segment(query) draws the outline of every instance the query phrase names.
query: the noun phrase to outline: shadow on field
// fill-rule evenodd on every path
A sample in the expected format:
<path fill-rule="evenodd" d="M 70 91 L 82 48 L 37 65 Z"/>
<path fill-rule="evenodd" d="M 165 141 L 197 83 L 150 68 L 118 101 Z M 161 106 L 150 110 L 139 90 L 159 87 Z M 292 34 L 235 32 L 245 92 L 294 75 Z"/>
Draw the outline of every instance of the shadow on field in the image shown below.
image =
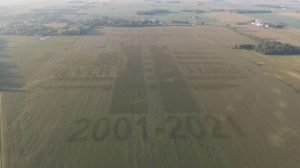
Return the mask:
<path fill-rule="evenodd" d="M 104 36 L 105 34 L 103 27 L 99 27 L 101 26 L 97 27 L 96 27 L 91 30 L 83 35 L 87 36 Z"/>
<path fill-rule="evenodd" d="M 7 44 L 6 40 L 0 38 L 0 62 L 6 61 L 5 60 L 7 57 L 8 59 L 8 56 L 6 48 L 7 45 L 5 44 Z"/>
<path fill-rule="evenodd" d="M 6 49 L 7 44 L 6 40 L 2 39 L 0 39 L 0 91 L 20 91 L 20 89 L 23 85 L 23 81 L 22 77 L 18 74 L 16 66 L 8 61 L 7 57 L 8 57 Z"/>

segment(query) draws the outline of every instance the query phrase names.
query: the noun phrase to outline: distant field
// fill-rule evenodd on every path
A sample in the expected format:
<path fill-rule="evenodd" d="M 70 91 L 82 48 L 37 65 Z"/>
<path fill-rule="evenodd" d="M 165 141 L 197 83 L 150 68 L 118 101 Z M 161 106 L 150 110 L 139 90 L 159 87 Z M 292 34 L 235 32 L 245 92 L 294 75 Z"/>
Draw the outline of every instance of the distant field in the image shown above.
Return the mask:
<path fill-rule="evenodd" d="M 54 23 L 44 24 L 44 26 L 55 28 L 63 28 L 68 24 L 64 23 L 56 23 L 52 22 Z"/>
<path fill-rule="evenodd" d="M 300 22 L 300 13 L 288 12 L 282 12 L 284 13 L 279 13 L 279 15 L 281 15 L 295 18 L 296 19 Z"/>
<path fill-rule="evenodd" d="M 290 27 L 287 29 L 266 29 L 257 27 L 253 25 L 238 25 L 239 22 L 246 22 L 252 19 L 259 19 L 259 17 L 255 17 L 253 14 L 253 16 L 240 14 L 224 12 L 220 12 L 218 13 L 210 13 L 208 14 L 209 16 L 218 20 L 218 22 L 224 25 L 226 24 L 230 24 L 232 28 L 236 28 L 239 32 L 258 37 L 270 40 L 274 40 L 281 41 L 287 43 L 289 43 L 300 46 L 300 30 L 296 28 Z"/>
<path fill-rule="evenodd" d="M 300 31 L 299 29 L 292 28 L 286 29 L 267 29 L 256 27 L 252 25 L 247 25 L 249 26 L 241 26 L 237 29 L 239 29 L 239 31 L 262 38 L 269 40 L 275 40 L 287 43 L 289 43 L 300 46 L 300 40 L 299 42 L 300 34 L 299 35 Z"/>
<path fill-rule="evenodd" d="M 252 19 L 256 19 L 253 17 L 249 16 L 235 13 L 225 12 L 212 12 L 208 13 L 208 16 L 215 18 L 220 22 L 224 23 L 233 24 L 237 24 L 239 22 L 246 22 Z"/>
<path fill-rule="evenodd" d="M 3 129 L 5 137 L 3 138 L 4 166 L 11 168 L 30 168 L 34 167 L 51 168 L 73 167 L 78 168 L 120 167 L 125 168 L 178 168 L 182 167 L 229 168 L 252 168 L 281 167 L 297 168 L 296 159 L 300 157 L 299 130 L 299 94 L 284 82 L 289 80 L 280 80 L 274 77 L 277 72 L 257 64 L 262 56 L 253 52 L 231 49 L 236 43 L 255 43 L 255 42 L 222 26 L 205 26 L 171 27 L 138 28 L 105 28 L 102 34 L 91 36 L 65 37 L 53 37 L 41 42 L 38 37 L 5 37 L 8 42 L 6 46 L 10 57 L 24 81 L 23 92 L 2 92 Z"/>
<path fill-rule="evenodd" d="M 149 1 L 143 2 L 139 1 L 135 1 L 128 3 L 111 1 L 104 4 L 98 5 L 100 6 L 95 6 L 95 8 L 89 9 L 89 10 L 85 12 L 91 14 L 96 14 L 102 16 L 107 16 L 120 18 L 133 19 L 158 19 L 163 21 L 180 20 L 184 20 L 189 19 L 192 17 L 197 16 L 203 19 L 203 21 L 210 21 L 210 18 L 205 15 L 206 14 L 187 13 L 182 12 L 183 9 L 200 9 L 199 7 L 195 6 L 196 2 L 175 3 L 168 3 L 164 2 L 158 3 L 154 1 Z M 154 9 L 165 9 L 170 10 L 170 13 L 165 14 L 151 15 L 137 15 L 136 12 L 141 10 L 145 11 L 149 10 L 153 10 Z"/>

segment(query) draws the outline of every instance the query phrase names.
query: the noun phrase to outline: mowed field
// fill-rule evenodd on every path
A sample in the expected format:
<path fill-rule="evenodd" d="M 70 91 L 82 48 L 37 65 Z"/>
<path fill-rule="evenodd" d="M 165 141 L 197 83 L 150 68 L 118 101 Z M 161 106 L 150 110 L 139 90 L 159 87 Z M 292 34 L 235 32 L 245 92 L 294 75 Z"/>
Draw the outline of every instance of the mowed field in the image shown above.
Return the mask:
<path fill-rule="evenodd" d="M 72 37 L 53 37 L 41 42 L 37 37 L 7 37 L 7 52 L 23 80 L 23 86 L 14 91 L 2 92 L 1 126 L 3 162 L 4 168 L 81 168 L 85 167 L 92 168 L 186 168 L 264 168 L 268 167 L 279 168 L 285 167 L 294 168 L 299 167 L 300 147 L 300 138 L 299 93 L 282 81 L 276 78 L 248 58 L 257 55 L 253 52 L 231 49 L 237 43 L 256 43 L 246 37 L 220 26 L 196 26 L 192 27 L 119 28 L 107 28 L 97 35 Z"/>

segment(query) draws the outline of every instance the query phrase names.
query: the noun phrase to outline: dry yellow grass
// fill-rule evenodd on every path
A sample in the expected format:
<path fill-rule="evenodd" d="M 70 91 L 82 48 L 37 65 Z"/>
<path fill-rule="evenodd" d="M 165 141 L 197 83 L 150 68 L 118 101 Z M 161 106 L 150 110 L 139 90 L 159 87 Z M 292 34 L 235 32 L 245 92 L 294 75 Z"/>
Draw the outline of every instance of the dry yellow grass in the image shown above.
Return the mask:
<path fill-rule="evenodd" d="M 297 73 L 298 72 L 287 71 L 286 73 L 292 77 L 298 80 L 300 80 L 300 73 L 299 72 Z"/>

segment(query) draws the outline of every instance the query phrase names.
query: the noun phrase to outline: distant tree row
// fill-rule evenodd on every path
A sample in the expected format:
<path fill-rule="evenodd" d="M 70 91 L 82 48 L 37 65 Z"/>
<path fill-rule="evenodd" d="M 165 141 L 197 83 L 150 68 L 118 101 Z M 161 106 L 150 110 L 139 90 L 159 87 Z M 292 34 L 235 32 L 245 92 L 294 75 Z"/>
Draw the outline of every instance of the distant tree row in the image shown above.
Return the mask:
<path fill-rule="evenodd" d="M 195 13 L 205 13 L 205 11 L 204 10 L 196 9 L 183 9 L 182 12 Z"/>
<path fill-rule="evenodd" d="M 155 26 L 159 26 L 163 24 L 164 23 L 158 20 L 134 20 L 118 19 L 106 17 L 104 17 L 100 19 L 83 20 L 74 22 L 69 21 L 65 27 L 53 28 L 55 27 L 48 27 L 41 24 L 18 24 L 0 28 L 0 35 L 20 35 L 31 36 L 36 35 L 45 36 L 49 36 L 72 35 L 81 35 L 85 34 L 97 26 L 121 27 L 138 27 Z"/>
<path fill-rule="evenodd" d="M 137 11 L 136 14 L 139 15 L 150 15 L 165 14 L 170 13 L 170 11 L 166 9 L 154 9 L 156 10 L 142 11 Z"/>
<path fill-rule="evenodd" d="M 172 20 L 171 23 L 174 24 L 181 24 L 179 25 L 183 24 L 182 25 L 190 24 L 190 22 L 185 20 Z"/>
<path fill-rule="evenodd" d="M 233 9 L 235 10 L 230 10 L 230 12 L 234 12 L 242 14 L 246 14 L 259 13 L 272 13 L 272 10 L 258 10 L 244 9 Z"/>
<path fill-rule="evenodd" d="M 30 36 L 39 34 L 40 35 L 46 35 L 50 36 L 55 35 L 57 34 L 57 30 L 53 28 L 51 28 L 41 25 L 16 25 L 12 27 L 7 27 L 0 29 L 0 34 L 3 35 L 19 35 Z"/>

